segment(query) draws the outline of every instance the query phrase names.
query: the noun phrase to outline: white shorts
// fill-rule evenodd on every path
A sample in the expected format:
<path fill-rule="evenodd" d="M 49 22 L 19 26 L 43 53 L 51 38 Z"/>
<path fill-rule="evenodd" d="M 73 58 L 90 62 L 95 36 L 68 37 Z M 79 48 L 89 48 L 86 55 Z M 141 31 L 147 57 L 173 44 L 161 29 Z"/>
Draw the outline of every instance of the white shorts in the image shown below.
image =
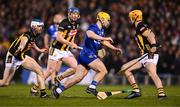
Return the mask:
<path fill-rule="evenodd" d="M 18 60 L 12 55 L 8 52 L 6 56 L 5 65 L 6 67 L 10 67 L 10 68 L 14 67 L 17 68 L 21 65 L 23 65 L 21 64 L 25 61 L 20 61 Z"/>
<path fill-rule="evenodd" d="M 58 49 L 54 48 L 51 47 L 49 51 L 49 55 L 48 58 L 52 60 L 58 61 L 62 59 L 60 58 L 69 57 L 73 57 L 74 55 L 69 51 L 62 51 Z"/>
<path fill-rule="evenodd" d="M 154 54 L 154 58 L 152 59 L 148 59 L 148 55 L 146 54 L 145 54 L 139 58 L 137 59 L 139 59 L 144 56 L 147 55 L 146 57 L 145 57 L 140 61 L 143 66 L 145 66 L 146 61 L 147 62 L 150 62 L 156 65 L 157 65 L 158 59 L 159 59 L 159 55 L 158 54 Z"/>

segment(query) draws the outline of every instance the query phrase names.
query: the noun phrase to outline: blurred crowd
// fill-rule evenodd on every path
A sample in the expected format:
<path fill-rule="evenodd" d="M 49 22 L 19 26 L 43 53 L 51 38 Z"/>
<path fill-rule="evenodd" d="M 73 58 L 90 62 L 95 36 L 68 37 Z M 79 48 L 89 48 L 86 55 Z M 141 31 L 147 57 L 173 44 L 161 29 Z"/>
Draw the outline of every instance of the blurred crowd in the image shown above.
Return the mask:
<path fill-rule="evenodd" d="M 132 26 L 129 22 L 128 17 L 128 12 L 133 9 L 141 9 L 144 14 L 144 20 L 152 29 L 156 36 L 158 43 L 163 46 L 159 49 L 160 59 L 158 65 L 158 72 L 163 73 L 180 74 L 180 11 L 180 2 L 177 0 L 170 1 L 172 0 L 74 0 L 74 5 L 80 9 L 81 13 L 81 21 L 80 32 L 76 42 L 77 44 L 82 45 L 84 32 L 87 28 L 89 24 L 91 24 L 96 21 L 96 13 L 101 10 L 109 12 L 111 15 L 111 24 L 110 28 L 106 30 L 107 36 L 111 36 L 114 41 L 114 45 L 122 48 L 124 53 L 121 57 L 114 52 L 107 49 L 107 55 L 103 60 L 109 72 L 115 72 L 119 70 L 122 64 L 132 59 L 136 58 L 140 55 L 137 47 L 135 42 L 133 38 L 135 31 Z M 4 62 L 6 53 L 12 41 L 16 39 L 19 34 L 27 30 L 29 22 L 32 18 L 41 18 L 45 23 L 44 33 L 45 33 L 49 25 L 52 24 L 52 18 L 55 13 L 59 13 L 63 15 L 67 15 L 68 0 L 0 0 L 0 67 L 1 72 L 4 68 Z M 39 53 L 32 51 L 31 55 L 36 58 L 38 57 Z M 39 47 L 43 47 L 43 40 L 38 42 Z M 39 39 L 43 39 L 43 33 Z M 46 61 L 43 62 L 46 64 Z M 75 50 L 76 56 L 77 54 Z"/>

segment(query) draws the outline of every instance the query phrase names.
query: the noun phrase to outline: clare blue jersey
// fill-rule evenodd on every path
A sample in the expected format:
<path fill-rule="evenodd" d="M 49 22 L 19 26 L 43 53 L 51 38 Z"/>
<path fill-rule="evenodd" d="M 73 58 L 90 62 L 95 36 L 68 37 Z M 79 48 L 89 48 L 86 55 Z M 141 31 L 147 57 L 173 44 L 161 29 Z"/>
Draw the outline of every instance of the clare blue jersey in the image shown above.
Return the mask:
<path fill-rule="evenodd" d="M 47 32 L 48 32 L 48 33 L 50 37 L 51 41 L 55 39 L 57 34 L 58 29 L 58 25 L 54 24 L 52 25 L 50 25 Z"/>
<path fill-rule="evenodd" d="M 86 33 L 85 35 L 83 48 L 86 49 L 90 50 L 96 54 L 97 52 L 101 47 L 101 43 L 100 42 L 102 41 L 98 40 L 95 40 L 88 37 Z M 97 25 L 98 24 L 93 24 L 89 26 L 88 30 L 92 31 L 99 36 L 104 36 L 104 29 L 99 29 Z"/>

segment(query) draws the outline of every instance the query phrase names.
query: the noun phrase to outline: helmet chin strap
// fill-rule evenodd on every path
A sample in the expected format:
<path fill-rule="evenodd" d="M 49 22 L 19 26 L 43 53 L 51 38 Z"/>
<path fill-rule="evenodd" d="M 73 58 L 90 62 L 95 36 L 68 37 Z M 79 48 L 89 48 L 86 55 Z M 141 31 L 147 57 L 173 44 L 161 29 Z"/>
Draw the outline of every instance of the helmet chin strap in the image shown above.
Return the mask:
<path fill-rule="evenodd" d="M 103 26 L 103 22 L 99 19 L 101 18 L 97 19 L 100 21 L 102 28 L 106 28 Z"/>

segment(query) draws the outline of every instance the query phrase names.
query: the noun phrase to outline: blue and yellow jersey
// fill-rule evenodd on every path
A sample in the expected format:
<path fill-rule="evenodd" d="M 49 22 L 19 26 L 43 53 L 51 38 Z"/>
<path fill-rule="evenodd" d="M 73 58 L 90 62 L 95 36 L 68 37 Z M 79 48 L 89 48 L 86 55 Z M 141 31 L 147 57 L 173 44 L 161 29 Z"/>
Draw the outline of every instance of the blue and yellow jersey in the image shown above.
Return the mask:
<path fill-rule="evenodd" d="M 29 32 L 22 33 L 11 45 L 8 51 L 17 59 L 19 60 L 23 60 L 25 57 L 26 53 L 30 50 L 30 46 L 31 44 L 29 43 L 34 42 L 35 42 L 35 40 L 37 36 L 32 33 L 32 31 L 27 31 Z M 21 51 L 17 51 L 20 45 L 21 39 L 23 37 L 27 37 L 28 41 L 27 41 L 23 50 Z"/>
<path fill-rule="evenodd" d="M 151 48 L 151 44 L 150 43 L 147 39 L 147 37 L 143 36 L 143 34 L 145 31 L 150 29 L 148 25 L 147 26 L 144 22 L 140 22 L 140 24 L 139 22 L 136 28 L 136 30 L 135 39 L 139 49 L 140 49 L 140 51 L 142 55 L 149 52 L 150 48 Z"/>
<path fill-rule="evenodd" d="M 86 33 L 85 35 L 83 48 L 86 49 L 88 49 L 95 53 L 96 55 L 97 53 L 97 52 L 101 47 L 101 43 L 100 42 L 102 41 L 98 40 L 95 40 L 88 37 Z M 95 24 L 91 25 L 90 25 L 88 29 L 88 30 L 92 31 L 99 36 L 102 36 L 103 38 L 104 34 L 104 29 L 99 29 L 97 25 Z"/>
<path fill-rule="evenodd" d="M 74 42 L 75 38 L 77 35 L 78 31 L 79 23 L 71 24 L 69 20 L 67 18 L 65 19 L 59 24 L 58 28 L 58 32 L 63 32 L 63 33 L 62 37 L 66 40 L 70 42 Z M 52 44 L 52 47 L 58 49 L 62 51 L 69 51 L 70 46 L 62 43 L 55 39 Z"/>

